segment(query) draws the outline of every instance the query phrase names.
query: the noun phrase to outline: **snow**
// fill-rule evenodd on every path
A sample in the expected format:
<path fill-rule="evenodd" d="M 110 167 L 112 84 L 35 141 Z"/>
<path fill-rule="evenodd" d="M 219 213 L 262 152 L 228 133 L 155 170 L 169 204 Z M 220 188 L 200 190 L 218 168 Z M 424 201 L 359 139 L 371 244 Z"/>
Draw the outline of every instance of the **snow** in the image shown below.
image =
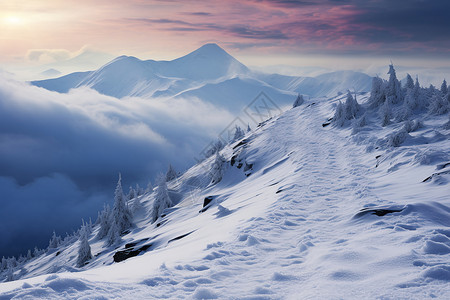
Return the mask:
<path fill-rule="evenodd" d="M 156 98 L 179 97 L 198 98 L 235 111 L 239 111 L 243 105 L 250 102 L 259 92 L 263 91 L 282 105 L 291 105 L 298 93 L 310 96 L 334 96 L 338 93 L 343 93 L 350 88 L 360 92 L 369 91 L 372 78 L 364 73 L 349 71 L 332 72 L 315 77 L 286 76 L 277 74 L 265 74 L 251 70 L 237 60 L 216 44 L 207 44 L 180 58 L 168 61 L 141 60 L 137 58 L 128 56 L 120 56 L 95 71 L 70 74 L 59 78 L 32 82 L 33 85 L 66 94 L 70 89 L 84 87 L 92 88 L 100 93 L 118 98 L 131 97 Z"/>
<path fill-rule="evenodd" d="M 447 115 L 430 117 L 400 145 L 393 147 L 379 143 L 404 125 L 397 123 L 381 127 L 377 114 L 367 116 L 367 124 L 355 135 L 349 127 L 321 126 L 334 112 L 337 102 L 345 100 L 346 95 L 333 98 L 316 98 L 271 119 L 245 135 L 243 139 L 225 147 L 221 152 L 228 163 L 234 156 L 235 164 L 227 163 L 220 183 L 211 183 L 210 172 L 215 156 L 209 158 L 168 183 L 169 193 L 175 205 L 165 211 L 165 216 L 153 224 L 149 218 L 156 193 L 146 193 L 139 198 L 147 213 L 134 217 L 135 225 L 117 247 L 105 247 L 104 241 L 95 239 L 99 226 L 95 227 L 89 239 L 94 259 L 81 269 L 74 268 L 78 243 L 62 247 L 57 256 L 53 250 L 25 264 L 22 279 L 0 284 L 0 298 L 69 299 L 132 299 L 136 298 L 247 299 L 397 299 L 450 298 L 450 226 L 449 167 L 450 131 L 441 126 L 449 120 Z M 148 249 L 139 255 L 118 263 L 113 263 L 113 255 L 131 243 L 137 243 L 134 249 L 149 244 Z M 357 97 L 358 103 L 367 103 L 369 95 L 365 94 Z M 203 200 L 210 195 L 214 199 L 204 210 Z M 437 174 L 435 179 L 423 182 L 425 178 Z"/>

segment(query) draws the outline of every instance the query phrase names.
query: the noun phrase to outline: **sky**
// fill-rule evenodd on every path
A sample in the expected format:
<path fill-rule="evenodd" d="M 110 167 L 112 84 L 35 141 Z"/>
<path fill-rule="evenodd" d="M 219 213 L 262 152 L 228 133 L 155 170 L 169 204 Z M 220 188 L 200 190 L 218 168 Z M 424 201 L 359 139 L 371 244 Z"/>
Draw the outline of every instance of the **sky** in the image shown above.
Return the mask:
<path fill-rule="evenodd" d="M 391 59 L 398 65 L 413 66 L 450 67 L 450 21 L 448 17 L 450 2 L 446 0 L 366 0 L 291 0 L 213 1 L 105 0 L 8 0 L 0 2 L 0 67 L 5 71 L 23 73 L 24 68 L 39 66 L 59 66 L 62 72 L 96 68 L 116 56 L 124 54 L 137 56 L 143 59 L 173 59 L 189 52 L 208 42 L 215 42 L 246 64 L 252 66 L 270 66 L 277 65 L 326 67 L 330 69 L 369 69 L 377 65 L 386 65 Z M 85 59 L 72 60 L 83 53 Z"/>

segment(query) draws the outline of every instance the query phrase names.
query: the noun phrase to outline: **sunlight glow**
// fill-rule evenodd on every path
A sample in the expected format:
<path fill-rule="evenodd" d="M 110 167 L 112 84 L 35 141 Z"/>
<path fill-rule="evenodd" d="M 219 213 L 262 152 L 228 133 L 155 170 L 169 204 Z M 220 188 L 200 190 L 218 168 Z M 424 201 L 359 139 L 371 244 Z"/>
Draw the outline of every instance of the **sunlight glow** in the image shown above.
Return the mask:
<path fill-rule="evenodd" d="M 19 25 L 23 23 L 22 19 L 16 16 L 8 16 L 4 18 L 5 23 L 6 23 L 10 25 Z"/>

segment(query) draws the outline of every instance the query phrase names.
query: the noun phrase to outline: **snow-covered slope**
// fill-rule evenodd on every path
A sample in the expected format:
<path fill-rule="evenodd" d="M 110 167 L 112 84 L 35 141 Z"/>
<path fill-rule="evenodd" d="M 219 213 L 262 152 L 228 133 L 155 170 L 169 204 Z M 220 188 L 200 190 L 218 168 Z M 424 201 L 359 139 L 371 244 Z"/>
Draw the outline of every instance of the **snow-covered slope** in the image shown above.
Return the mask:
<path fill-rule="evenodd" d="M 243 105 L 247 104 L 262 90 L 275 97 L 286 98 L 282 95 L 288 94 L 293 95 L 288 102 L 292 102 L 296 93 L 312 96 L 334 96 L 339 92 L 344 92 L 348 89 L 355 89 L 362 92 L 370 90 L 371 78 L 366 74 L 348 71 L 333 72 L 316 77 L 297 77 L 274 74 L 270 75 L 252 71 L 230 55 L 216 44 L 207 44 L 187 55 L 171 61 L 140 60 L 134 57 L 124 56 L 119 57 L 95 71 L 91 72 L 71 74 L 60 78 L 32 82 L 33 85 L 60 92 L 66 92 L 71 88 L 86 86 L 96 90 L 101 93 L 119 98 L 130 96 L 149 97 L 201 96 L 203 100 L 223 98 L 228 99 L 221 104 L 225 107 L 228 101 L 238 102 Z M 235 96 L 243 93 L 248 95 L 245 99 L 241 96 Z M 216 85 L 221 91 L 215 90 Z M 255 94 L 254 89 L 260 89 Z M 226 85 L 226 89 L 219 88 Z"/>
<path fill-rule="evenodd" d="M 221 152 L 226 160 L 224 176 L 218 184 L 212 184 L 209 173 L 215 157 L 209 158 L 168 183 L 170 196 L 175 205 L 153 224 L 149 218 L 156 192 L 140 195 L 143 208 L 134 215 L 135 225 L 117 246 L 105 247 L 105 241 L 94 238 L 99 228 L 95 225 L 89 239 L 94 257 L 84 268 L 75 268 L 79 241 L 70 242 L 29 261 L 13 275 L 23 279 L 0 284 L 0 298 L 72 299 L 105 297 L 112 299 L 158 298 L 231 299 L 399 299 L 448 298 L 450 294 L 450 188 L 450 129 L 442 125 L 448 121 L 448 115 L 428 117 L 423 123 L 423 127 L 411 133 L 411 138 L 401 146 L 393 147 L 379 143 L 402 125 L 395 123 L 385 127 L 378 126 L 379 118 L 376 114 L 368 116 L 367 125 L 354 135 L 351 129 L 322 125 L 333 115 L 337 102 L 345 100 L 345 95 L 330 99 L 313 99 L 262 124 L 243 138 L 225 147 Z M 367 103 L 368 93 L 357 96 L 360 103 Z M 119 262 L 113 262 L 133 255 L 138 255 Z M 204 208 L 205 200 L 213 200 Z"/>

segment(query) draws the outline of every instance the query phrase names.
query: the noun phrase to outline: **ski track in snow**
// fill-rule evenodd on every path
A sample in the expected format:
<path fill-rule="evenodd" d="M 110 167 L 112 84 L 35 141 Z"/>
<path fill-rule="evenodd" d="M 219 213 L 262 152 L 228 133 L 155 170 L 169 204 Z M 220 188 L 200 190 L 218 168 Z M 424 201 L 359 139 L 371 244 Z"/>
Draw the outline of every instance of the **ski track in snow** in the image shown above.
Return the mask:
<path fill-rule="evenodd" d="M 442 280 L 450 281 L 450 232 L 448 227 L 424 220 L 420 214 L 391 213 L 381 217 L 370 215 L 353 218 L 364 207 L 423 202 L 422 195 L 407 194 L 396 202 L 384 197 L 386 190 L 405 187 L 384 181 L 382 171 L 374 170 L 374 160 L 368 160 L 363 146 L 343 147 L 348 141 L 347 131 L 321 127 L 321 122 L 327 119 L 330 109 L 330 103 L 320 103 L 307 107 L 303 106 L 289 111 L 260 129 L 260 133 L 251 142 L 269 146 L 258 149 L 272 158 L 271 163 L 249 177 L 260 175 L 260 180 L 273 185 L 274 194 L 265 196 L 272 198 L 266 213 L 252 217 L 235 228 L 234 239 L 221 241 L 206 246 L 203 258 L 174 265 L 161 265 L 158 271 L 139 283 L 97 282 L 84 280 L 81 272 L 78 278 L 64 278 L 64 274 L 47 275 L 47 281 L 33 286 L 25 283 L 20 290 L 0 294 L 0 299 L 21 298 L 29 297 L 34 298 L 120 299 L 179 298 L 207 299 L 211 298 L 228 299 L 377 299 L 444 298 L 450 294 L 450 285 L 442 284 Z M 246 188 L 244 180 L 233 189 Z M 227 207 L 227 200 L 220 204 Z"/>

